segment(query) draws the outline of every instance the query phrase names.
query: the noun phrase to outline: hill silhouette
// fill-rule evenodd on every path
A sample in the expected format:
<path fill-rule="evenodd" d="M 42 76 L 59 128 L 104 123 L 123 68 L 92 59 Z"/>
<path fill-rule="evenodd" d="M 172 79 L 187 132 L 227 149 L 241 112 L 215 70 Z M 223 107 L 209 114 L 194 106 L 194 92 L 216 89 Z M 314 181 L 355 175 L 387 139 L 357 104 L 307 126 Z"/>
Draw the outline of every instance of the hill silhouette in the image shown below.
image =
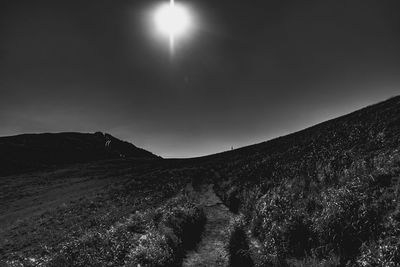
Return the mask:
<path fill-rule="evenodd" d="M 5 137 L 0 137 L 0 174 L 7 174 L 38 169 L 55 165 L 87 162 L 99 160 L 123 158 L 157 159 L 158 157 L 153 154 L 130 143 L 118 139 L 109 134 L 98 132 L 93 134 L 87 133 L 55 133 L 27 134 Z"/>

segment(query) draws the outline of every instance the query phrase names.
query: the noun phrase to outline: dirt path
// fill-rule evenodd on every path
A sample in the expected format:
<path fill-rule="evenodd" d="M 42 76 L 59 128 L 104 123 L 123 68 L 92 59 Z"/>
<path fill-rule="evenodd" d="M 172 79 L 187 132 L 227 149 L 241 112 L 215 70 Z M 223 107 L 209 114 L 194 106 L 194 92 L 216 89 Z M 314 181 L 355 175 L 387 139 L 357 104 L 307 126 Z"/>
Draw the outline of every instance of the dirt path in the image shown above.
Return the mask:
<path fill-rule="evenodd" d="M 228 266 L 228 255 L 226 249 L 226 245 L 228 241 L 228 226 L 230 221 L 235 215 L 229 211 L 212 189 L 212 185 L 208 185 L 200 190 L 200 192 L 195 192 L 197 195 L 200 203 L 204 205 L 207 218 L 207 222 L 200 242 L 195 250 L 189 252 L 183 262 L 183 267 L 204 266 Z"/>

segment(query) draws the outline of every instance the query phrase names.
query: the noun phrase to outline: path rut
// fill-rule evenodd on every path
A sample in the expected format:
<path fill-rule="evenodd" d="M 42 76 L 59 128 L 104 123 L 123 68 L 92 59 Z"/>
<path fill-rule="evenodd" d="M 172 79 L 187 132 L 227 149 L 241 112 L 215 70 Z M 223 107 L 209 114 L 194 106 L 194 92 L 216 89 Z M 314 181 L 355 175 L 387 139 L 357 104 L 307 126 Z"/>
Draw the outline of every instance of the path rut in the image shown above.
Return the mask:
<path fill-rule="evenodd" d="M 228 228 L 230 221 L 235 215 L 229 211 L 229 209 L 222 203 L 221 199 L 217 196 L 212 188 L 212 185 L 208 185 L 200 190 L 200 192 L 195 192 L 200 202 L 204 207 L 207 218 L 207 222 L 200 242 L 195 250 L 188 252 L 183 262 L 182 267 L 189 267 L 214 266 L 228 266 L 229 257 L 226 248 L 229 239 Z"/>

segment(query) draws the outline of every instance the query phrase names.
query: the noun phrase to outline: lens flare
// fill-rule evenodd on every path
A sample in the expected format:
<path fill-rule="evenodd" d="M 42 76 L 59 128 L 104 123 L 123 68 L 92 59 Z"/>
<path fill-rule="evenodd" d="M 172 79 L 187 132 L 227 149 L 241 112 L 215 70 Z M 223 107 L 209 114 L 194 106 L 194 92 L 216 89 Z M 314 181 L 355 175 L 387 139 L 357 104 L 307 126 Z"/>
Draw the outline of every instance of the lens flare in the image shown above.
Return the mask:
<path fill-rule="evenodd" d="M 174 52 L 175 40 L 186 35 L 189 31 L 192 25 L 192 22 L 189 10 L 182 5 L 178 4 L 173 0 L 169 0 L 171 1 L 162 5 L 157 8 L 154 15 L 154 19 L 155 25 L 157 30 L 160 34 L 169 38 L 170 49 L 172 54 Z"/>

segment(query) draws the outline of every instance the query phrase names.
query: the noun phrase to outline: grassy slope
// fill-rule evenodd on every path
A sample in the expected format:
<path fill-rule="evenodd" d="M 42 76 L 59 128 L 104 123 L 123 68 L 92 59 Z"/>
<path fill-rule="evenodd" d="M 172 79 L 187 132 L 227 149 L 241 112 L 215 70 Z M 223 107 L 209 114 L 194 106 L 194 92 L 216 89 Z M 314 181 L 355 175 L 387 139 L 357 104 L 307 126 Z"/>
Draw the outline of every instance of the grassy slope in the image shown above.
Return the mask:
<path fill-rule="evenodd" d="M 219 193 L 224 201 L 234 210 L 238 209 L 246 214 L 254 234 L 265 246 L 265 254 L 270 262 L 278 261 L 278 264 L 284 264 L 285 259 L 292 257 L 302 258 L 307 254 L 322 252 L 318 257 L 322 258 L 332 254 L 342 262 L 361 262 L 359 246 L 363 243 L 368 244 L 378 250 L 374 243 L 384 242 L 386 236 L 379 236 L 379 231 L 388 231 L 397 236 L 398 221 L 392 219 L 400 209 L 396 203 L 397 194 L 393 194 L 390 185 L 391 178 L 400 176 L 400 96 L 389 100 L 293 134 L 256 145 L 200 159 L 215 170 Z M 297 238 L 300 243 L 304 237 L 313 241 L 309 248 L 303 239 L 303 248 L 299 252 L 291 238 Z M 311 231 L 306 237 L 296 236 L 296 229 L 304 228 L 300 232 Z M 363 224 L 373 227 L 377 231 L 367 233 Z M 358 217 L 351 214 L 363 214 L 364 211 L 368 213 L 365 217 Z M 270 229 L 275 225 L 282 227 L 274 232 Z M 277 240 L 283 245 L 271 244 L 272 240 Z M 350 231 L 359 231 L 358 235 L 352 235 Z M 376 220 L 369 216 L 377 216 Z"/>
<path fill-rule="evenodd" d="M 1 212 L 0 243 L 0 260 L 23 260 L 30 257 L 35 258 L 53 254 L 59 250 L 62 244 L 83 236 L 91 232 L 103 232 L 107 230 L 114 224 L 138 210 L 144 210 L 160 206 L 167 199 L 179 192 L 193 177 L 191 169 L 180 163 L 171 163 L 155 160 L 114 160 L 86 164 L 72 165 L 63 169 L 44 171 L 14 176 L 8 176 L 0 178 L 3 185 L 0 197 L 2 201 L 0 207 Z"/>
<path fill-rule="evenodd" d="M 326 229 L 321 226 L 324 218 L 343 225 L 354 224 L 348 212 L 358 214 L 362 205 L 369 207 L 376 205 L 381 211 L 378 221 L 372 223 L 381 225 L 396 224 L 395 220 L 390 221 L 396 208 L 393 202 L 395 195 L 388 195 L 385 203 L 372 203 L 368 197 L 361 194 L 363 190 L 375 198 L 380 199 L 391 177 L 400 175 L 400 98 L 398 97 L 348 115 L 278 139 L 228 152 L 196 159 L 148 161 L 120 160 L 66 166 L 61 171 L 57 169 L 15 176 L 0 177 L 1 189 L 1 202 L 0 260 L 26 258 L 47 255 L 58 251 L 59 245 L 81 237 L 91 232 L 103 232 L 136 211 L 157 207 L 184 187 L 189 182 L 215 182 L 217 191 L 223 200 L 233 210 L 243 211 L 255 237 L 264 245 L 266 261 L 294 259 L 306 262 L 305 254 L 315 253 L 316 261 L 332 255 L 355 263 L 361 252 L 356 255 L 343 255 L 338 240 L 322 240 L 320 235 L 337 233 L 346 235 L 348 229 Z M 313 233 L 309 237 L 320 247 L 308 247 L 302 251 L 298 251 L 296 242 L 292 242 L 293 236 L 301 241 L 304 237 L 293 235 L 291 230 L 301 226 Z M 377 232 L 362 239 L 371 249 L 362 255 L 374 255 L 374 241 L 387 240 L 385 236 L 379 237 Z M 272 225 L 284 225 L 284 229 L 274 232 L 270 231 Z M 280 239 L 283 246 L 269 242 L 271 238 Z M 350 202 L 347 192 L 360 198 Z M 338 210 L 329 209 L 332 203 L 338 203 Z M 367 181 L 370 176 L 376 180 L 372 184 Z M 353 207 L 349 212 L 345 206 Z M 311 219 L 304 222 L 304 216 Z"/>

